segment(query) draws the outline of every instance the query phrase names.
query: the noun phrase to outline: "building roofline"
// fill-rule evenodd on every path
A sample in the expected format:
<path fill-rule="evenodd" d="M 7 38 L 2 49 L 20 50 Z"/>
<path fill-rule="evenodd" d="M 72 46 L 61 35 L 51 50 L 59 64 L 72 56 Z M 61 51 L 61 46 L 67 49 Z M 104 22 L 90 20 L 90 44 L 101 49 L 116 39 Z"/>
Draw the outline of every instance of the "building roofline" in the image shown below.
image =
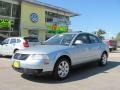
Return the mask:
<path fill-rule="evenodd" d="M 35 0 L 22 0 L 28 2 L 32 4 L 44 6 L 49 8 L 57 10 L 70 14 L 70 17 L 77 16 L 79 16 L 81 14 L 75 13 L 67 9 L 57 6 L 56 6 L 49 4 L 45 3 Z"/>

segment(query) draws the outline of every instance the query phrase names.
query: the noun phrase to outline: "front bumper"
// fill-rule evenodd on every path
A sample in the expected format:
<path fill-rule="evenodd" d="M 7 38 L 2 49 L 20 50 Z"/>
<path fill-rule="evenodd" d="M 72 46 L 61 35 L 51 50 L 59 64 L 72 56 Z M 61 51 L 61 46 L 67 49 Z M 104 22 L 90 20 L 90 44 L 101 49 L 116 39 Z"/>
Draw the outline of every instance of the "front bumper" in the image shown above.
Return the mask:
<path fill-rule="evenodd" d="M 15 68 L 12 64 L 13 69 L 18 72 L 30 75 L 40 75 L 43 71 L 43 69 L 32 69 L 20 68 Z"/>
<path fill-rule="evenodd" d="M 13 60 L 12 65 L 13 69 L 19 72 L 24 73 L 32 74 L 33 73 L 38 73 L 38 74 L 42 72 L 42 73 L 45 72 L 49 72 L 53 71 L 53 65 L 50 61 L 47 63 L 46 64 L 45 60 L 23 60 L 25 61 L 19 60 Z M 18 63 L 17 67 L 16 64 L 13 63 L 15 62 L 18 62 L 17 65 Z"/>

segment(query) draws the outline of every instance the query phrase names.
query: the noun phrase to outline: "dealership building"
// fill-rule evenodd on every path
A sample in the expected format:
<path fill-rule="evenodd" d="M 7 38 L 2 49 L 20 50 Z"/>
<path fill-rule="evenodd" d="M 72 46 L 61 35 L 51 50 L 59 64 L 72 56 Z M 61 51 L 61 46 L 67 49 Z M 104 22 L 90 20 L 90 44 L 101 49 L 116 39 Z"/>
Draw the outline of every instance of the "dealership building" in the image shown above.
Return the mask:
<path fill-rule="evenodd" d="M 53 35 L 61 33 L 68 32 L 69 30 L 70 21 L 70 17 L 76 16 L 80 15 L 78 14 L 63 8 L 48 4 L 40 2 L 41 1 L 33 0 L 0 0 L 0 38 L 4 37 L 4 38 L 8 37 L 19 36 L 35 36 L 42 40 L 43 41 L 47 38 L 51 37 Z"/>

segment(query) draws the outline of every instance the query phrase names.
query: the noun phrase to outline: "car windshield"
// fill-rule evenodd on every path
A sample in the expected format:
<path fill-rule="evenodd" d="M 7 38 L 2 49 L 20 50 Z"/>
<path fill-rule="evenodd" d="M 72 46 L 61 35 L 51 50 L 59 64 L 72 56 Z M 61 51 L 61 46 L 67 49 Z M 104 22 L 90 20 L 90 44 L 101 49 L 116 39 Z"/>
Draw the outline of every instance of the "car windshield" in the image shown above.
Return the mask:
<path fill-rule="evenodd" d="M 44 44 L 47 45 L 69 45 L 74 37 L 76 35 L 74 34 L 59 34 L 61 35 L 56 35 L 47 40 Z"/>

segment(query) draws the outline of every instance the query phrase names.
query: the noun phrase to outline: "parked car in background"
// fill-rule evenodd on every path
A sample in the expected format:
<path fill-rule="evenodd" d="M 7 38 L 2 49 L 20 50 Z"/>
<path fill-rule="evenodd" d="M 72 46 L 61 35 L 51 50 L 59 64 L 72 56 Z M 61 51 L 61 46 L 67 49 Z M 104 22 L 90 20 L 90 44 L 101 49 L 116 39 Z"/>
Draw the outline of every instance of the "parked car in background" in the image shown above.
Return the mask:
<path fill-rule="evenodd" d="M 104 42 L 108 44 L 109 48 L 109 50 L 110 52 L 114 50 L 117 50 L 117 41 L 116 40 L 112 40 L 108 39 L 109 40 L 104 40 Z"/>
<path fill-rule="evenodd" d="M 120 41 L 117 42 L 117 47 L 120 48 Z"/>
<path fill-rule="evenodd" d="M 39 42 L 38 38 L 32 37 L 10 37 L 12 38 L 8 38 L 3 41 L 0 46 L 0 55 L 10 55 L 11 56 L 12 55 L 17 51 L 21 49 L 24 49 L 32 46 L 39 45 L 40 45 L 40 40 Z"/>
<path fill-rule="evenodd" d="M 99 39 L 99 38 L 92 34 L 88 33 L 79 32 L 76 32 L 72 33 L 66 33 L 54 36 L 49 39 L 44 43 L 46 45 L 41 45 L 37 46 L 22 50 L 20 50 L 12 56 L 12 65 L 13 69 L 19 72 L 26 74 L 31 75 L 31 74 L 38 75 L 42 73 L 51 72 L 54 78 L 57 79 L 65 79 L 69 74 L 72 66 L 85 63 L 97 61 L 99 65 L 104 66 L 107 64 L 108 52 L 109 51 L 108 46 Z"/>

